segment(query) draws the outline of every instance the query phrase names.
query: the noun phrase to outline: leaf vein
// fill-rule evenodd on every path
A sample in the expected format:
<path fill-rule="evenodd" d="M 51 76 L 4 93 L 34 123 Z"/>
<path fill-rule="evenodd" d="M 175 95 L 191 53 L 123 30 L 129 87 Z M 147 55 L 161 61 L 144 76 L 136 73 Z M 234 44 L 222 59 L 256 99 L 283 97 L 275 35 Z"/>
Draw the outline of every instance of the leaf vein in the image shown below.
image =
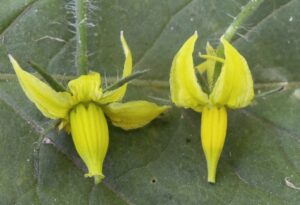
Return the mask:
<path fill-rule="evenodd" d="M 15 104 L 13 100 L 8 100 L 9 98 L 9 96 L 4 94 L 0 92 L 0 100 L 6 104 L 9 107 L 19 116 L 29 124 L 33 129 L 36 133 L 43 135 L 44 131 L 44 128 L 42 127 L 35 121 L 27 115 Z"/>
<path fill-rule="evenodd" d="M 142 55 L 137 61 L 134 66 L 134 67 L 138 66 L 139 63 L 146 57 L 148 52 L 151 51 L 151 50 L 158 41 L 163 32 L 166 28 L 167 26 L 175 16 L 183 10 L 195 0 L 191 0 L 189 1 L 178 9 L 172 14 L 169 17 L 166 21 L 162 26 L 160 30 L 156 36 L 155 35 L 155 39 L 151 44 L 151 46 L 147 49 L 146 50 Z"/>
<path fill-rule="evenodd" d="M 30 11 L 33 5 L 37 2 L 39 1 L 37 0 L 33 0 L 33 1 L 23 7 L 23 9 L 8 23 L 0 32 L 0 37 L 1 37 L 8 31 L 10 27 L 17 23 L 19 19 L 20 19 Z"/>

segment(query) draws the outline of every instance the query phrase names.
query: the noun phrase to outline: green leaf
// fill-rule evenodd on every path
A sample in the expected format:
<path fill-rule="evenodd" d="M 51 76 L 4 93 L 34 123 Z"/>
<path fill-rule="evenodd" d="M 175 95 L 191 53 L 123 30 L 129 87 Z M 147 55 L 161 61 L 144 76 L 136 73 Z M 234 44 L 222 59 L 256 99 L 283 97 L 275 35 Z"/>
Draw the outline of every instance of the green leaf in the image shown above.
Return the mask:
<path fill-rule="evenodd" d="M 300 199 L 300 191 L 295 188 L 300 187 L 300 133 L 299 129 L 300 115 L 300 74 L 299 70 L 300 2 L 296 0 L 266 0 L 239 32 L 233 43 L 248 60 L 256 85 L 257 93 L 267 91 L 285 84 L 285 90 L 257 99 L 248 109 L 229 111 L 229 124 L 227 138 L 218 169 L 217 182 L 214 186 L 206 183 L 206 166 L 199 135 L 200 115 L 189 110 L 174 108 L 164 116 L 154 121 L 147 127 L 129 132 L 110 126 L 110 145 L 104 166 L 105 180 L 95 187 L 92 180 L 83 177 L 85 168 L 74 150 L 71 137 L 55 129 L 55 123 L 42 116 L 31 102 L 26 98 L 19 85 L 7 58 L 8 53 L 12 54 L 24 68 L 29 69 L 28 61 L 32 60 L 44 67 L 60 81 L 64 83 L 76 76 L 74 57 L 75 46 L 74 35 L 68 26 L 71 16 L 66 10 L 66 1 L 54 0 L 18 0 L 10 1 L 0 0 L 0 93 L 0 167 L 0 204 L 150 204 L 298 204 Z M 247 0 L 210 0 L 152 0 L 144 1 L 130 0 L 124 1 L 114 0 L 110 1 L 94 0 L 93 4 L 95 8 L 91 16 L 94 27 L 89 28 L 89 64 L 91 69 L 102 73 L 104 83 L 106 78 L 110 84 L 122 70 L 124 58 L 119 37 L 120 31 L 124 30 L 125 36 L 133 54 L 134 71 L 151 69 L 143 80 L 137 80 L 130 84 L 125 100 L 142 99 L 155 101 L 162 104 L 170 103 L 168 81 L 171 62 L 174 55 L 185 40 L 197 29 L 200 37 L 194 52 L 203 51 L 208 40 L 216 47 L 217 40 L 232 21 L 232 16 L 236 16 Z"/>

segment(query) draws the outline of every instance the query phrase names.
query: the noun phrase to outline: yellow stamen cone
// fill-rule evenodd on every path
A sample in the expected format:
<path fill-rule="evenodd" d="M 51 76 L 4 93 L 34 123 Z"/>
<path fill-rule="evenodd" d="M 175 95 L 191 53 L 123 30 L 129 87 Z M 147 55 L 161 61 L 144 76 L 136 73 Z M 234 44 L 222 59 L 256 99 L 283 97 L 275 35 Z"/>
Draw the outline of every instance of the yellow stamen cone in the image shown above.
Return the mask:
<path fill-rule="evenodd" d="M 70 116 L 71 131 L 73 140 L 77 151 L 81 158 L 84 162 L 88 169 L 88 173 L 84 177 L 94 177 L 95 183 L 99 183 L 104 177 L 102 171 L 103 163 L 107 150 L 109 141 L 108 134 L 108 129 L 106 120 L 103 112 L 100 107 L 97 106 L 93 103 L 89 103 L 87 104 L 79 104 L 71 111 Z"/>
<path fill-rule="evenodd" d="M 201 128 L 201 137 L 202 145 L 205 155 L 207 163 L 208 177 L 208 182 L 215 183 L 217 166 L 224 144 L 226 135 L 227 125 L 227 112 L 225 107 L 217 108 L 219 107 L 211 107 L 211 108 L 207 106 L 203 109 L 202 113 Z"/>

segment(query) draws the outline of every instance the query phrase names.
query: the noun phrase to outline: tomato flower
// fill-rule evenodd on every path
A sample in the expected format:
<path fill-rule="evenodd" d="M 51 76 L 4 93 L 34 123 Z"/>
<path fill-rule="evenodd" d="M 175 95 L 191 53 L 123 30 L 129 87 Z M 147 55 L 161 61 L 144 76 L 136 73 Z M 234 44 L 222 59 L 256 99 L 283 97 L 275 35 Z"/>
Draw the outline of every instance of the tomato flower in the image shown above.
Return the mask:
<path fill-rule="evenodd" d="M 127 83 L 114 90 L 105 92 L 102 91 L 100 74 L 96 72 L 91 72 L 86 75 L 82 75 L 76 79 L 72 80 L 68 83 L 68 91 L 62 92 L 57 92 L 45 83 L 33 75 L 23 70 L 10 54 L 9 57 L 17 76 L 20 84 L 27 97 L 31 100 L 42 113 L 46 117 L 53 119 L 61 119 L 59 129 L 65 129 L 71 132 L 73 141 L 76 149 L 79 155 L 89 170 L 84 177 L 94 177 L 95 183 L 99 183 L 104 177 L 102 170 L 103 162 L 108 148 L 109 140 L 109 133 L 105 114 L 112 122 L 112 124 L 125 130 L 133 129 L 143 127 L 167 109 L 170 107 L 166 106 L 159 106 L 153 103 L 145 101 L 132 101 L 125 103 L 120 102 L 124 96 L 127 88 Z M 123 77 L 129 76 L 132 72 L 132 56 L 130 50 L 122 33 L 121 34 L 121 41 L 126 58 L 123 71 Z"/>
<path fill-rule="evenodd" d="M 207 162 L 208 176 L 208 182 L 215 183 L 216 173 L 218 163 L 223 147 L 225 141 L 227 126 L 227 109 L 233 109 L 242 108 L 250 104 L 254 96 L 253 81 L 246 59 L 226 40 L 221 37 L 221 42 L 224 47 L 224 58 L 218 57 L 215 50 L 207 43 L 207 55 L 199 55 L 206 60 L 203 63 L 195 67 L 193 61 L 193 53 L 195 43 L 198 37 L 197 31 L 182 46 L 174 58 L 171 69 L 170 76 L 170 88 L 172 101 L 179 107 L 190 108 L 197 112 L 202 112 L 201 123 L 201 137 L 202 145 Z M 208 86 L 207 91 L 202 88 L 198 83 L 196 72 L 203 77 L 206 77 Z M 222 64 L 220 73 L 216 80 L 214 80 L 216 64 L 218 63 Z"/>

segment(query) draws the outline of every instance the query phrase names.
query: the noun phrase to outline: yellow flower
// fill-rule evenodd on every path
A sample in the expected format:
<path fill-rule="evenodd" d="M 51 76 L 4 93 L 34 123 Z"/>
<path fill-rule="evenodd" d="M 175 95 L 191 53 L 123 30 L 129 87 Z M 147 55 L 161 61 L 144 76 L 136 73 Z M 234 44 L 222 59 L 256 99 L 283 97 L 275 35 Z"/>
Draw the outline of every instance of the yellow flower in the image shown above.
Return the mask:
<path fill-rule="evenodd" d="M 198 112 L 202 112 L 201 127 L 201 140 L 207 163 L 208 175 L 208 182 L 215 183 L 217 165 L 222 151 L 226 135 L 227 123 L 227 108 L 235 109 L 244 107 L 250 104 L 254 96 L 253 82 L 251 74 L 245 59 L 229 42 L 222 38 L 221 41 L 224 47 L 224 59 L 217 56 L 216 51 L 207 43 L 207 55 L 199 55 L 207 60 L 195 67 L 193 61 L 193 53 L 195 43 L 198 37 L 197 31 L 182 46 L 174 58 L 172 65 L 170 76 L 170 88 L 172 101 L 179 107 L 190 108 Z M 207 77 L 208 91 L 204 91 L 198 83 L 196 72 Z M 214 83 L 215 68 L 218 62 L 222 64 L 220 73 Z"/>
<path fill-rule="evenodd" d="M 65 128 L 71 131 L 73 141 L 77 151 L 87 167 L 89 172 L 84 177 L 94 177 L 95 183 L 99 183 L 104 177 L 102 170 L 103 163 L 108 147 L 108 127 L 105 115 L 109 117 L 115 126 L 128 130 L 143 127 L 167 109 L 169 106 L 159 106 L 153 103 L 145 101 L 133 101 L 125 103 L 120 102 L 125 94 L 127 87 L 127 83 L 112 91 L 102 92 L 101 83 L 101 77 L 99 73 L 91 72 L 87 75 L 83 75 L 69 82 L 68 85 L 69 90 L 65 92 L 57 92 L 49 86 L 31 74 L 23 70 L 12 56 L 9 55 L 10 60 L 17 75 L 20 85 L 27 96 L 46 117 L 53 119 L 61 119 L 60 129 Z M 130 50 L 121 32 L 121 40 L 126 59 L 124 64 L 123 77 L 130 75 L 132 71 L 132 58 Z"/>

